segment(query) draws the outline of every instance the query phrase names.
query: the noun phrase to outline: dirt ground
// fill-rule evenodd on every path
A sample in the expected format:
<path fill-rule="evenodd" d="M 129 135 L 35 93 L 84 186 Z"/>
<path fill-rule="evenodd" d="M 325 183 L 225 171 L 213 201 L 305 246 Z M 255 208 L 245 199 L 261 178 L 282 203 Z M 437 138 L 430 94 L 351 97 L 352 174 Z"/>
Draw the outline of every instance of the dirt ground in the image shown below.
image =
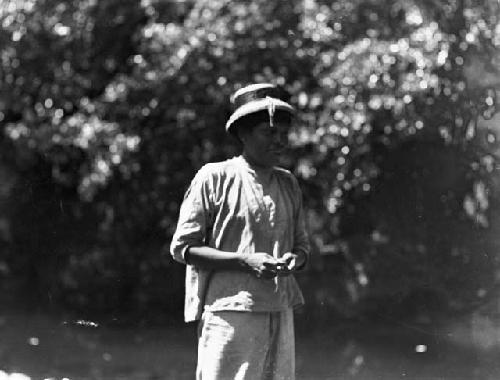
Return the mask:
<path fill-rule="evenodd" d="M 40 314 L 14 313 L 4 313 L 0 313 L 0 380 L 54 379 L 79 380 L 113 380 L 194 379 L 196 330 L 195 325 L 114 327 L 94 321 L 54 317 Z M 438 327 L 426 326 L 412 326 L 396 323 L 392 325 L 337 325 L 328 327 L 303 324 L 297 332 L 297 379 L 312 380 L 343 379 L 374 380 L 408 379 L 423 380 L 495 380 L 500 379 L 500 351 L 496 345 L 485 347 L 475 342 L 467 326 L 458 324 Z"/>

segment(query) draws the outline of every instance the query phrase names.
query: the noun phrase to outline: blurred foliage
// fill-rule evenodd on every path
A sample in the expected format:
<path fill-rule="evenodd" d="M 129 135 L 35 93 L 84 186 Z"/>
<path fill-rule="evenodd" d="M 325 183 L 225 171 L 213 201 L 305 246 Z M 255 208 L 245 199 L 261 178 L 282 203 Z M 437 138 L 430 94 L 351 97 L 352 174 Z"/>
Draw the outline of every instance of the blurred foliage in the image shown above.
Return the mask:
<path fill-rule="evenodd" d="M 499 278 L 499 232 L 498 123 L 484 124 L 495 115 L 500 84 L 500 13 L 498 1 L 460 0 L 435 1 L 389 0 L 324 1 L 320 0 L 264 1 L 78 0 L 2 1 L 0 5 L 0 146 L 0 208 L 1 249 L 0 274 L 14 278 L 31 294 L 86 311 L 163 310 L 180 315 L 183 295 L 183 268 L 159 253 L 173 232 L 182 195 L 194 173 L 204 162 L 224 159 L 238 152 L 238 146 L 225 135 L 223 126 L 230 112 L 228 98 L 235 89 L 251 82 L 269 81 L 286 86 L 300 112 L 290 135 L 291 149 L 284 162 L 300 178 L 310 219 L 311 235 L 315 249 L 310 271 L 301 278 L 310 300 L 310 312 L 322 317 L 334 314 L 352 317 L 385 313 L 422 318 L 438 313 L 467 311 L 496 294 Z"/>

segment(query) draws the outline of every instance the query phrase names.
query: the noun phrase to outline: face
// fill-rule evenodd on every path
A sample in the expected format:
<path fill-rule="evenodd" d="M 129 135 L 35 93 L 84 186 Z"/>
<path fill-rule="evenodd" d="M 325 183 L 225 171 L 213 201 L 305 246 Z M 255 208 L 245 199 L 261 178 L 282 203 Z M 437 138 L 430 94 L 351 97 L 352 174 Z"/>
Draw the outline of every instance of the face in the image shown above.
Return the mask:
<path fill-rule="evenodd" d="M 280 157 L 287 144 L 287 137 L 289 126 L 287 123 L 275 123 L 271 128 L 268 122 L 263 122 L 250 129 L 241 133 L 240 138 L 243 144 L 243 153 L 248 160 L 253 164 L 263 167 L 271 167 L 277 165 L 279 162 Z"/>

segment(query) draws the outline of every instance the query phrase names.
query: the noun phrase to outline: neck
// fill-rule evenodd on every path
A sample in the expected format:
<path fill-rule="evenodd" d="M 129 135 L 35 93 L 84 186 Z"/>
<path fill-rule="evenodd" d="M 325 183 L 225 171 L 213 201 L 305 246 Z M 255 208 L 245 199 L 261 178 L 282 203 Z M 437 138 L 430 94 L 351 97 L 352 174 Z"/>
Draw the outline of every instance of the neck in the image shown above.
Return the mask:
<path fill-rule="evenodd" d="M 242 157 L 243 159 L 251 169 L 252 169 L 263 185 L 268 184 L 270 180 L 272 175 L 272 171 L 273 167 L 271 166 L 265 166 L 256 162 L 249 157 L 249 156 L 244 153 L 243 152 Z"/>
<path fill-rule="evenodd" d="M 249 155 L 244 151 L 242 154 L 242 156 L 249 165 L 250 166 L 254 169 L 257 170 L 262 170 L 267 171 L 273 168 L 272 167 L 271 165 L 267 165 L 260 163 L 255 160 Z"/>

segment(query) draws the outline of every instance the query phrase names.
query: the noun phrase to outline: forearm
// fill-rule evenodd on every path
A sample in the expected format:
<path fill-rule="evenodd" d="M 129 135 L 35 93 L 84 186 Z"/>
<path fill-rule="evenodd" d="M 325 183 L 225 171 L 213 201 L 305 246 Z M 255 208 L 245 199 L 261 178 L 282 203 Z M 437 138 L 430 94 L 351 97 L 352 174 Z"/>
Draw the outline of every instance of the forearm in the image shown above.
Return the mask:
<path fill-rule="evenodd" d="M 239 270 L 244 271 L 248 270 L 245 260 L 246 256 L 240 253 L 224 251 L 206 246 L 192 246 L 187 249 L 186 254 L 186 261 L 190 264 L 201 268 L 212 269 L 218 269 Z"/>
<path fill-rule="evenodd" d="M 206 269 L 225 270 L 237 270 L 252 273 L 260 278 L 269 279 L 275 277 L 278 273 L 278 261 L 272 256 L 263 252 L 255 252 L 251 254 L 245 253 L 231 252 L 223 251 L 206 246 L 193 246 L 188 248 L 186 253 L 187 263 L 193 265 Z"/>

